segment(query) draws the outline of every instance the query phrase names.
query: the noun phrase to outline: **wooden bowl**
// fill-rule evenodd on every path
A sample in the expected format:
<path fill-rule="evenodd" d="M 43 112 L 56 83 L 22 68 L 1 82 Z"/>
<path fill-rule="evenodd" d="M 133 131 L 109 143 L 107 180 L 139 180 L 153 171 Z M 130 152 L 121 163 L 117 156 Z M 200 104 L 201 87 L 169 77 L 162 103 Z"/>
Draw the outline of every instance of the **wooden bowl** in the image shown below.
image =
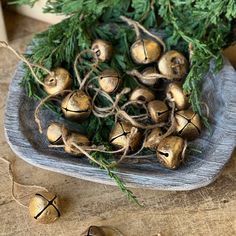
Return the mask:
<path fill-rule="evenodd" d="M 199 188 L 207 185 L 215 180 L 229 159 L 236 143 L 236 73 L 232 66 L 226 60 L 223 69 L 216 76 L 210 71 L 204 80 L 203 91 L 203 96 L 209 107 L 210 111 L 210 120 L 213 132 L 210 136 L 206 130 L 203 132 L 201 137 L 192 143 L 203 152 L 197 155 L 190 155 L 187 161 L 177 170 L 169 170 L 163 167 L 158 163 L 145 162 L 133 164 L 123 164 L 117 173 L 130 187 L 138 187 L 163 190 L 189 190 Z M 49 149 L 47 140 L 45 135 L 39 133 L 33 118 L 36 103 L 26 96 L 25 91 L 18 85 L 24 74 L 22 63 L 20 63 L 11 84 L 10 88 L 5 117 L 5 131 L 9 144 L 14 152 L 21 158 L 31 164 L 48 170 L 83 179 L 101 183 L 114 185 L 115 183 L 107 176 L 106 172 L 90 165 L 86 158 L 73 157 L 58 149 Z M 44 109 L 42 117 L 44 117 L 43 123 L 45 128 L 51 120 L 56 120 L 51 112 Z"/>

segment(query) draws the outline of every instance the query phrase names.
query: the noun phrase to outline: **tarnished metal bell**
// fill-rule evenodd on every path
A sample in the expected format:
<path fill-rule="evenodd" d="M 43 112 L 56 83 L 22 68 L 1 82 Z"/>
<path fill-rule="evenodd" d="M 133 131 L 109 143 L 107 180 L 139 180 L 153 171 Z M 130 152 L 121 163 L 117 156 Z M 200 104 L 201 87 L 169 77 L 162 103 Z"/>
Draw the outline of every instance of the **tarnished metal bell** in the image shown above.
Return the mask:
<path fill-rule="evenodd" d="M 144 147 L 149 148 L 156 148 L 162 139 L 161 137 L 163 134 L 163 130 L 162 132 L 161 128 L 157 127 L 157 128 L 152 129 L 150 133 L 148 135 L 144 144 Z"/>
<path fill-rule="evenodd" d="M 81 90 L 77 90 L 68 94 L 63 100 L 61 106 L 63 113 L 65 117 L 72 120 L 76 120 L 80 121 L 85 119 L 90 115 L 92 107 L 91 103 L 91 99 L 86 93 Z"/>
<path fill-rule="evenodd" d="M 47 138 L 50 143 L 55 144 L 61 144 L 63 143 L 62 136 L 62 125 L 58 123 L 54 122 L 50 124 L 47 129 Z"/>
<path fill-rule="evenodd" d="M 120 84 L 121 80 L 119 74 L 113 69 L 105 69 L 101 74 L 98 79 L 99 85 L 102 90 L 108 93 L 112 93 L 116 91 L 118 88 Z"/>
<path fill-rule="evenodd" d="M 156 84 L 159 80 L 160 79 L 154 76 L 153 75 L 157 73 L 158 73 L 156 68 L 154 67 L 148 67 L 144 69 L 141 73 L 144 77 L 145 78 L 139 78 L 139 81 L 143 84 L 148 86 L 152 86 Z"/>
<path fill-rule="evenodd" d="M 48 224 L 53 222 L 59 218 L 61 214 L 60 213 L 60 203 L 57 195 L 54 195 L 56 194 L 44 191 L 35 194 L 30 201 L 29 206 L 29 212 L 33 219 L 34 218 L 38 223 Z"/>
<path fill-rule="evenodd" d="M 176 136 L 170 136 L 165 138 L 158 144 L 157 151 L 156 150 L 158 160 L 159 160 L 161 164 L 170 169 L 174 169 L 178 168 L 178 167 L 183 160 L 183 153 L 185 145 L 185 142 L 183 138 Z"/>
<path fill-rule="evenodd" d="M 112 56 L 112 53 L 113 49 L 111 43 L 107 41 L 99 39 L 98 39 L 94 41 L 92 45 L 92 49 L 96 54 L 99 60 L 102 62 L 110 60 Z"/>
<path fill-rule="evenodd" d="M 149 39 L 140 39 L 133 43 L 133 44 L 130 49 L 132 58 L 136 64 L 149 64 L 155 62 L 160 57 L 161 53 L 161 47 L 156 41 Z"/>
<path fill-rule="evenodd" d="M 55 94 L 67 89 L 70 89 L 72 85 L 72 79 L 68 71 L 62 68 L 57 68 L 51 71 L 53 75 L 48 74 L 44 80 L 44 90 L 50 95 Z"/>
<path fill-rule="evenodd" d="M 130 97 L 130 101 L 141 101 L 147 103 L 155 99 L 155 95 L 151 90 L 147 88 L 140 87 L 135 89 L 134 89 L 131 94 Z"/>
<path fill-rule="evenodd" d="M 79 146 L 89 146 L 90 144 L 90 142 L 88 138 L 84 135 L 77 133 L 70 133 L 67 137 L 66 143 L 64 147 L 65 152 L 66 152 L 73 155 L 79 156 L 83 155 L 74 145 L 73 147 L 73 143 L 74 143 Z"/>
<path fill-rule="evenodd" d="M 131 132 L 131 130 L 133 127 L 130 123 L 124 122 L 117 122 L 113 128 L 110 134 L 110 138 L 109 139 L 111 144 L 120 148 L 126 147 L 128 140 L 130 140 L 129 147 L 130 151 L 134 151 L 139 147 L 141 140 L 142 136 L 139 130 L 132 136 L 130 136 Z"/>
<path fill-rule="evenodd" d="M 87 231 L 85 236 L 106 236 L 105 233 L 101 227 L 95 226 L 90 226 L 88 230 L 89 231 Z"/>
<path fill-rule="evenodd" d="M 174 79 L 179 80 L 186 76 L 188 69 L 188 62 L 184 55 L 177 51 L 171 50 L 162 55 L 158 62 L 158 68 L 161 74 L 168 77 L 167 79 Z"/>
<path fill-rule="evenodd" d="M 168 120 L 169 114 L 169 110 L 166 104 L 162 101 L 158 100 L 155 100 L 148 103 L 148 110 L 151 118 L 155 123 L 166 122 Z"/>
<path fill-rule="evenodd" d="M 184 111 L 179 111 L 175 114 L 176 124 L 177 122 L 176 129 L 176 133 L 182 137 L 188 140 L 193 140 L 199 136 L 201 131 L 201 123 L 200 116 L 196 113 L 191 110 L 182 110 Z"/>
<path fill-rule="evenodd" d="M 190 106 L 189 99 L 189 94 L 187 94 L 184 92 L 182 87 L 180 83 L 176 82 L 172 82 L 167 86 L 166 93 L 167 100 L 172 101 L 176 104 L 175 105 L 176 110 L 182 110 L 186 109 Z M 171 106 L 171 101 L 170 104 L 169 102 L 170 106 Z"/>
<path fill-rule="evenodd" d="M 113 227 L 107 226 L 91 226 L 80 236 L 120 236 L 124 234 L 122 233 L 117 229 Z"/>

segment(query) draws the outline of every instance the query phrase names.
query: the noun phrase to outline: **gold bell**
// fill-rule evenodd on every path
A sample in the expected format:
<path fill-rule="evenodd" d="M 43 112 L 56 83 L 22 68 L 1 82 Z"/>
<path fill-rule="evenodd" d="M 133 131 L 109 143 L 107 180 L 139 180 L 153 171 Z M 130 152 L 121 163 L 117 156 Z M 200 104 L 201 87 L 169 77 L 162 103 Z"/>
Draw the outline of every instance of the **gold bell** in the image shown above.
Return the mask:
<path fill-rule="evenodd" d="M 168 120 L 169 114 L 169 110 L 166 104 L 162 101 L 158 100 L 154 100 L 154 101 L 149 102 L 147 107 L 151 118 L 155 123 L 166 122 Z"/>
<path fill-rule="evenodd" d="M 55 144 L 63 144 L 62 135 L 62 125 L 58 123 L 54 122 L 50 124 L 47 129 L 47 138 L 50 143 Z"/>
<path fill-rule="evenodd" d="M 62 68 L 57 68 L 52 71 L 52 73 L 53 75 L 48 74 L 44 80 L 44 90 L 50 95 L 58 93 L 64 90 L 70 89 L 72 85 L 72 79 L 68 71 Z"/>
<path fill-rule="evenodd" d="M 86 93 L 81 90 L 77 90 L 70 93 L 63 99 L 61 106 L 63 113 L 65 117 L 72 120 L 76 120 L 80 121 L 85 119 L 90 115 L 92 107 L 91 100 L 90 98 Z"/>
<path fill-rule="evenodd" d="M 140 87 L 135 89 L 134 89 L 131 94 L 130 97 L 130 101 L 139 101 L 147 103 L 155 99 L 155 94 L 149 89 Z"/>
<path fill-rule="evenodd" d="M 187 94 L 184 92 L 182 87 L 180 83 L 176 82 L 175 82 L 168 84 L 166 91 L 167 100 L 172 101 L 176 104 L 175 105 L 176 110 L 182 110 L 186 109 L 190 106 L 189 99 L 189 94 Z M 169 105 L 171 106 L 171 101 Z"/>
<path fill-rule="evenodd" d="M 122 232 L 117 229 L 113 227 L 107 226 L 91 226 L 84 232 L 83 232 L 81 236 L 122 236 L 123 234 Z"/>
<path fill-rule="evenodd" d="M 92 45 L 92 49 L 96 54 L 99 60 L 102 62 L 110 60 L 112 56 L 112 51 L 113 51 L 111 43 L 107 41 L 99 39 L 98 39 L 94 41 Z"/>
<path fill-rule="evenodd" d="M 108 93 L 112 93 L 116 91 L 118 88 L 120 84 L 121 80 L 119 74 L 113 69 L 105 69 L 101 74 L 98 79 L 99 85 L 102 90 Z"/>
<path fill-rule="evenodd" d="M 143 76 L 143 78 L 139 78 L 139 81 L 143 84 L 149 86 L 154 86 L 159 80 L 160 79 L 154 76 L 153 75 L 157 73 L 158 73 L 156 68 L 154 67 L 148 67 L 144 69 L 141 73 Z"/>
<path fill-rule="evenodd" d="M 199 136 L 201 131 L 201 123 L 200 116 L 196 113 L 191 110 L 182 110 L 184 111 L 179 111 L 175 114 L 176 124 L 177 122 L 176 129 L 177 134 L 184 138 L 188 140 L 193 140 Z"/>
<path fill-rule="evenodd" d="M 144 147 L 149 148 L 156 148 L 162 139 L 161 137 L 163 134 L 162 130 L 160 130 L 162 129 L 158 127 L 153 129 L 152 129 L 150 133 L 148 135 L 144 144 Z"/>
<path fill-rule="evenodd" d="M 90 226 L 87 232 L 86 231 L 86 236 L 106 236 L 105 233 L 101 227 L 95 226 Z"/>
<path fill-rule="evenodd" d="M 33 198 L 30 200 L 29 207 L 29 212 L 33 219 L 34 218 L 38 223 L 48 224 L 53 222 L 59 218 L 61 214 L 60 213 L 60 203 L 57 195 L 54 194 L 49 192 L 43 191 L 45 192 L 40 192 L 35 194 Z"/>
<path fill-rule="evenodd" d="M 72 133 L 67 136 L 67 138 L 66 143 L 64 148 L 65 152 L 66 152 L 73 155 L 79 156 L 83 155 L 74 145 L 73 147 L 73 143 L 79 146 L 89 146 L 90 144 L 90 142 L 88 138 L 84 135 L 77 133 Z"/>
<path fill-rule="evenodd" d="M 130 123 L 124 122 L 117 122 L 113 128 L 110 134 L 110 138 L 109 139 L 111 144 L 120 148 L 126 147 L 128 140 L 129 142 L 129 148 L 131 151 L 135 151 L 138 147 L 140 143 L 142 135 L 141 134 L 138 130 L 131 136 L 130 137 L 131 131 L 131 129 L 134 128 Z M 137 129 L 136 127 L 135 129 Z"/>
<path fill-rule="evenodd" d="M 186 76 L 188 69 L 188 62 L 184 55 L 177 51 L 171 50 L 162 55 L 159 61 L 158 62 L 158 68 L 161 74 L 167 77 L 167 79 L 173 80 L 174 79 L 179 80 Z"/>
<path fill-rule="evenodd" d="M 159 144 L 156 151 L 157 155 L 157 157 L 162 165 L 170 169 L 174 169 L 178 168 L 178 167 L 183 160 L 183 153 L 185 145 L 185 142 L 183 138 L 176 136 L 171 136 L 164 138 Z"/>
<path fill-rule="evenodd" d="M 161 53 L 161 48 L 159 44 L 155 41 L 150 39 L 140 39 L 133 43 L 133 44 L 131 47 L 131 55 L 135 63 L 140 64 L 149 64 L 155 62 L 160 57 Z"/>

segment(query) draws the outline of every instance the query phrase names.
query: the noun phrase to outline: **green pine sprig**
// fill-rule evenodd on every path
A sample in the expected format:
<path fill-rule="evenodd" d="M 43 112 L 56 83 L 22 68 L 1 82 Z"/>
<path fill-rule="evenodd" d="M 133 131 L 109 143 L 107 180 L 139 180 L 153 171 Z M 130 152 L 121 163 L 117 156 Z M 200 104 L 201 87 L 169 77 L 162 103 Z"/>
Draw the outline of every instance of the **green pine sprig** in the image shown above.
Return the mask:
<path fill-rule="evenodd" d="M 130 190 L 127 188 L 124 182 L 115 172 L 115 170 L 113 166 L 113 162 L 108 162 L 108 161 L 104 159 L 103 155 L 100 155 L 102 154 L 98 152 L 94 152 L 91 154 L 92 158 L 94 158 L 89 160 L 94 164 L 98 165 L 101 169 L 105 170 L 110 178 L 114 180 L 118 187 L 127 197 L 130 201 L 136 204 L 141 207 L 143 206 L 139 201 L 135 194 Z"/>
<path fill-rule="evenodd" d="M 226 0 L 210 1 L 206 0 L 188 1 L 177 0 L 173 1 L 169 0 L 156 1 L 156 5 L 160 7 L 159 13 L 163 20 L 163 25 L 171 28 L 170 31 L 172 34 L 167 40 L 170 46 L 177 44 L 179 40 L 184 40 L 187 44 L 191 44 L 194 50 L 191 60 L 191 67 L 183 86 L 185 91 L 191 93 L 190 100 L 193 110 L 197 112 L 202 118 L 204 124 L 209 128 L 209 124 L 206 117 L 203 115 L 202 98 L 201 89 L 203 80 L 210 68 L 210 64 L 213 60 L 215 63 L 215 72 L 219 71 L 222 68 L 223 62 L 221 54 L 221 49 L 230 43 L 229 35 L 233 25 L 232 21 L 236 16 L 236 2 L 231 0 Z"/>

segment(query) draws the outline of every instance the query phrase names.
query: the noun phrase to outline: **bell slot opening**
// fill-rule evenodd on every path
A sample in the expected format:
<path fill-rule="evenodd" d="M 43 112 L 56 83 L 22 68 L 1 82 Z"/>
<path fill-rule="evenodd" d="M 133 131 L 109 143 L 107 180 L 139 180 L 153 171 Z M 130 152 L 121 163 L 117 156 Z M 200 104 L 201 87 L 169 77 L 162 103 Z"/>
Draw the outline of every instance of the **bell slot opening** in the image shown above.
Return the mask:
<path fill-rule="evenodd" d="M 160 116 L 165 113 L 169 111 L 170 110 L 168 110 L 161 112 L 157 112 L 157 115 Z"/>
<path fill-rule="evenodd" d="M 158 153 L 165 156 L 166 157 L 170 156 L 169 155 L 169 153 L 165 153 L 165 152 L 158 151 Z"/>
<path fill-rule="evenodd" d="M 178 132 L 179 136 L 180 134 L 181 136 L 184 130 L 187 126 L 189 123 L 189 122 L 179 131 Z M 190 121 L 190 123 L 191 123 L 191 122 Z"/>
<path fill-rule="evenodd" d="M 136 99 L 143 102 L 146 102 L 146 100 L 145 96 L 141 95 Z"/>
<path fill-rule="evenodd" d="M 146 48 L 144 42 L 144 40 L 142 40 L 142 43 L 145 57 L 144 60 L 146 61 L 148 59 L 147 54 Z"/>

